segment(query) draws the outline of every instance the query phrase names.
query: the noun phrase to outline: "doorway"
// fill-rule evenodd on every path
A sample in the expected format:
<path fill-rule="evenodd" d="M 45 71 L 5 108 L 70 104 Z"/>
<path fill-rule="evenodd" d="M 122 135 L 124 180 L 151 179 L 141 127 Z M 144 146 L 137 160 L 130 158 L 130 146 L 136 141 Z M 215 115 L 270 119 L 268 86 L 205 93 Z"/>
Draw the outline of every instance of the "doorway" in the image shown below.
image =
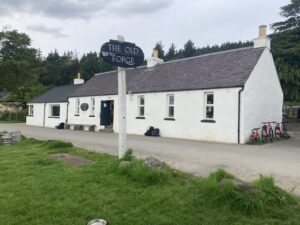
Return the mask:
<path fill-rule="evenodd" d="M 112 100 L 107 100 L 105 101 L 101 101 L 101 108 L 100 121 L 100 125 L 108 127 L 111 126 L 113 126 L 114 114 L 114 101 Z"/>

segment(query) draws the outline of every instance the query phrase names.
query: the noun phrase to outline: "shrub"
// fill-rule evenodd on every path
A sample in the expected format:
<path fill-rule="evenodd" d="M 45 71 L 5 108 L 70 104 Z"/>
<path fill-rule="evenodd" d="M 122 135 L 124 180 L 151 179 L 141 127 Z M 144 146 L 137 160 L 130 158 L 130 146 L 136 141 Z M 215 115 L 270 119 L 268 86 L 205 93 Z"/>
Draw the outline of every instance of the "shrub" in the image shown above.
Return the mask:
<path fill-rule="evenodd" d="M 121 161 L 132 161 L 134 158 L 133 154 L 133 150 L 132 149 L 128 149 L 125 153 L 123 157 L 122 156 Z"/>

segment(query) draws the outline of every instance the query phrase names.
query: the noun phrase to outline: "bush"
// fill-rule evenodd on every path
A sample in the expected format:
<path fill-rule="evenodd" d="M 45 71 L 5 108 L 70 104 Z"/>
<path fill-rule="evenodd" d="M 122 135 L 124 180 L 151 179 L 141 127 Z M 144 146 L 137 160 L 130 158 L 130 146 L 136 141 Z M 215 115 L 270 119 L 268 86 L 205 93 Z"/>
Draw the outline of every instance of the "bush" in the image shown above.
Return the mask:
<path fill-rule="evenodd" d="M 133 150 L 132 149 L 128 149 L 125 153 L 123 157 L 122 156 L 121 161 L 132 161 L 134 158 L 133 154 Z"/>
<path fill-rule="evenodd" d="M 3 121 L 17 121 L 24 122 L 26 121 L 27 111 L 26 109 L 21 109 L 23 110 L 18 111 L 18 113 L 14 112 L 7 111 L 7 110 L 3 112 L 0 113 L 0 120 Z"/>

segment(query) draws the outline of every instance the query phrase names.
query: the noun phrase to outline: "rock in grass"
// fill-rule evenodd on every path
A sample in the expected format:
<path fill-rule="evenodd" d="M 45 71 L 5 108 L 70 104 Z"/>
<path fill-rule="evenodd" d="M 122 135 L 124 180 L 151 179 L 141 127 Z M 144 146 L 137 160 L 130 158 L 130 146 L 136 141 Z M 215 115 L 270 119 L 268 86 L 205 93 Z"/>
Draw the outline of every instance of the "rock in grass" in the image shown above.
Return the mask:
<path fill-rule="evenodd" d="M 224 179 L 220 181 L 219 185 L 222 187 L 228 182 L 231 182 L 236 186 L 243 192 L 249 195 L 255 196 L 256 195 L 259 193 L 259 190 L 258 190 L 249 183 L 246 182 L 239 179 Z"/>
<path fill-rule="evenodd" d="M 133 162 L 131 161 L 121 161 L 119 165 L 119 168 L 122 169 L 130 168 L 132 166 Z"/>
<path fill-rule="evenodd" d="M 167 167 L 166 163 L 163 162 L 153 157 L 148 157 L 144 160 L 144 164 L 148 167 L 154 169 L 160 170 L 165 168 Z"/>

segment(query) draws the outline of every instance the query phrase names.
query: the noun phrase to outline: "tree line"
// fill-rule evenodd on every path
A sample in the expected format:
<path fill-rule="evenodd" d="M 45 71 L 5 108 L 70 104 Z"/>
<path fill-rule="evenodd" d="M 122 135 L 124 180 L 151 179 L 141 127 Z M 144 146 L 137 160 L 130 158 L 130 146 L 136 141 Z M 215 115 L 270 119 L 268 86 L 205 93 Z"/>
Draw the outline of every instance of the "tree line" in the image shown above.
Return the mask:
<path fill-rule="evenodd" d="M 0 33 L 0 91 L 4 90 L 11 93 L 11 100 L 16 101 L 20 101 L 25 103 L 53 86 L 71 84 L 77 73 L 80 72 L 83 79 L 88 80 L 96 74 L 117 69 L 102 61 L 98 52 L 90 52 L 79 58 L 75 53 L 70 51 L 60 54 L 55 50 L 49 53 L 46 57 L 42 57 L 41 51 L 32 47 L 30 37 L 24 33 L 20 33 L 16 30 L 11 31 L 3 29 Z M 272 51 L 282 87 L 284 92 L 285 100 L 292 102 L 300 101 L 300 0 L 291 0 L 291 3 L 281 8 L 281 14 L 286 20 L 275 23 L 271 25 L 275 32 L 269 36 L 272 38 Z M 239 42 L 229 42 L 222 44 L 197 48 L 192 40 L 188 40 L 184 45 L 182 49 L 177 49 L 173 42 L 165 52 L 163 42 L 157 42 L 154 47 L 158 50 L 158 56 L 166 61 L 196 56 L 221 51 L 251 46 L 253 45 L 253 41 Z"/>

